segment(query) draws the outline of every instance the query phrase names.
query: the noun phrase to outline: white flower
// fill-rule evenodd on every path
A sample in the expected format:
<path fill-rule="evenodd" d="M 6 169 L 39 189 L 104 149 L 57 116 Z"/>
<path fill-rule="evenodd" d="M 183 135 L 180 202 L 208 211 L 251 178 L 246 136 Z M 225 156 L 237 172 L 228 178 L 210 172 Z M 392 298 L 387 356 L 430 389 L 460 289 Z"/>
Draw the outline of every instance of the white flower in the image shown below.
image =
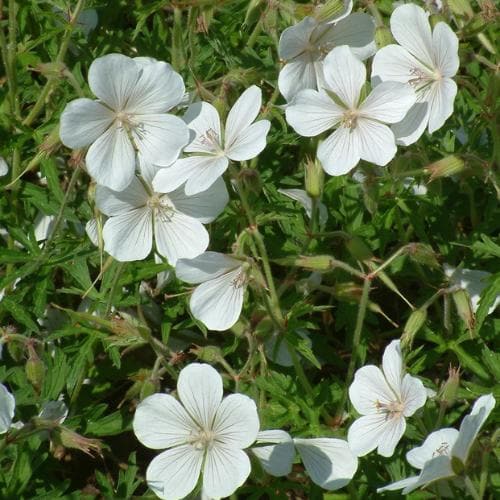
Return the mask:
<path fill-rule="evenodd" d="M 247 89 L 239 98 L 229 112 L 226 122 L 223 141 L 219 115 L 214 106 L 205 102 L 198 102 L 190 106 L 184 118 L 195 135 L 193 141 L 185 148 L 183 152 L 195 154 L 177 160 L 171 167 L 161 170 L 155 178 L 154 185 L 155 189 L 159 191 L 175 188 L 186 182 L 185 187 L 186 194 L 195 194 L 208 188 L 226 171 L 230 160 L 237 161 L 248 160 L 257 156 L 266 147 L 266 138 L 271 123 L 267 120 L 261 120 L 253 123 L 260 111 L 262 99 L 260 89 L 254 85 Z"/>
<path fill-rule="evenodd" d="M 90 89 L 100 99 L 96 101 L 85 98 L 76 99 L 67 105 L 61 116 L 60 135 L 62 143 L 71 148 L 82 148 L 90 145 L 86 157 L 86 165 L 91 176 L 100 184 L 117 191 L 125 189 L 132 181 L 136 165 L 136 149 L 148 162 L 166 166 L 176 160 L 181 150 L 189 142 L 189 132 L 184 122 L 179 118 L 165 113 L 181 102 L 184 92 L 184 84 L 180 75 L 175 72 L 169 64 L 146 58 L 133 59 L 119 54 L 111 54 L 95 59 L 90 67 L 88 76 Z"/>
<path fill-rule="evenodd" d="M 223 399 L 222 377 L 209 365 L 192 363 L 182 370 L 178 378 L 177 391 L 180 401 L 168 394 L 155 394 L 142 401 L 137 408 L 133 423 L 134 432 L 139 440 L 147 447 L 155 449 L 168 449 L 155 457 L 148 467 L 146 476 L 149 487 L 161 498 L 171 500 L 184 498 L 195 488 L 202 473 L 202 491 L 207 497 L 216 498 L 227 497 L 246 481 L 251 469 L 249 457 L 243 450 L 253 444 L 259 431 L 259 421 L 255 403 L 249 397 L 239 394 L 232 394 Z"/>
<path fill-rule="evenodd" d="M 337 490 L 348 484 L 356 472 L 358 465 L 358 459 L 351 451 L 348 444 L 345 440 L 333 438 L 312 438 L 308 439 L 298 438 L 292 439 L 286 432 L 277 430 L 259 432 L 256 443 L 265 446 L 256 446 L 252 448 L 252 453 L 258 457 L 265 471 L 271 475 L 279 477 L 287 475 L 291 472 L 295 451 L 299 453 L 306 470 L 313 482 L 326 490 Z"/>
<path fill-rule="evenodd" d="M 286 110 L 286 117 L 288 122 L 300 135 L 308 137 L 315 136 L 333 127 L 338 129 L 319 145 L 317 155 L 325 171 L 331 175 L 342 175 L 353 169 L 361 159 L 383 166 L 393 158 L 396 152 L 395 138 L 393 132 L 385 123 L 394 123 L 402 119 L 415 101 L 415 94 L 410 85 L 396 82 L 384 82 L 378 86 L 360 103 L 361 91 L 366 79 L 366 69 L 363 63 L 355 57 L 347 46 L 342 46 L 333 49 L 324 60 L 324 69 L 325 87 L 319 91 L 309 89 L 300 91 Z"/>
<path fill-rule="evenodd" d="M 319 90 L 324 83 L 323 68 L 323 61 L 326 55 L 336 46 L 348 45 L 356 56 L 361 59 L 365 59 L 375 54 L 376 48 L 374 40 L 375 26 L 373 20 L 369 15 L 362 13 L 355 13 L 334 24 L 330 23 L 320 22 L 311 17 L 306 17 L 297 24 L 284 30 L 280 38 L 278 51 L 280 59 L 287 62 L 279 74 L 278 85 L 281 93 L 287 101 L 292 101 L 294 97 L 300 90 L 307 89 Z"/>
<path fill-rule="evenodd" d="M 223 254 L 208 251 L 192 259 L 181 259 L 176 262 L 176 274 L 179 279 L 189 283 L 201 283 L 193 292 L 190 299 L 190 309 L 194 317 L 202 322 L 211 330 L 222 331 L 231 328 L 238 320 L 242 309 L 244 294 L 247 282 L 247 272 L 248 264 Z"/>
<path fill-rule="evenodd" d="M 297 189 L 289 188 L 291 189 L 278 189 L 278 192 L 292 199 L 298 201 L 302 205 L 305 210 L 308 217 L 310 218 L 312 214 L 312 200 L 305 190 Z M 320 226 L 324 226 L 328 219 L 328 212 L 326 206 L 320 201 L 318 201 L 318 214 L 319 222 Z"/>
<path fill-rule="evenodd" d="M 422 446 L 408 452 L 407 457 L 410 464 L 421 470 L 421 474 L 391 484 L 376 491 L 403 489 L 403 494 L 407 494 L 420 487 L 424 487 L 433 482 L 442 479 L 448 479 L 458 476 L 454 469 L 454 460 L 465 468 L 471 447 L 484 423 L 495 406 L 495 398 L 490 394 L 482 396 L 474 403 L 471 413 L 463 419 L 459 431 L 451 428 L 444 429 L 431 433 L 424 442 Z"/>
<path fill-rule="evenodd" d="M 374 57 L 372 75 L 373 81 L 394 81 L 412 84 L 417 94 L 417 101 L 403 120 L 392 127 L 399 144 L 408 145 L 417 141 L 428 125 L 429 134 L 439 129 L 453 112 L 453 105 L 457 90 L 456 84 L 452 79 L 459 67 L 458 48 L 458 39 L 449 26 L 442 22 L 437 23 L 432 32 L 425 10 L 413 4 L 406 4 L 395 9 L 390 20 L 392 34 L 400 45 L 389 45 L 380 49 Z"/>
<path fill-rule="evenodd" d="M 7 175 L 9 170 L 8 164 L 4 158 L 0 156 L 0 177 Z"/>
<path fill-rule="evenodd" d="M 12 420 L 14 416 L 15 406 L 15 401 L 14 397 L 7 389 L 4 385 L 0 383 L 0 434 L 4 434 L 8 431 L 12 424 Z"/>
<path fill-rule="evenodd" d="M 351 448 L 357 456 L 364 456 L 376 448 L 379 454 L 386 457 L 392 456 L 397 444 L 405 432 L 406 426 L 405 418 L 414 414 L 416 410 L 424 405 L 427 397 L 427 392 L 421 381 L 417 378 L 404 373 L 402 355 L 399 340 L 394 340 L 386 348 L 383 355 L 383 371 L 373 365 L 368 365 L 357 370 L 354 380 L 349 389 L 350 400 L 357 412 L 363 415 L 350 426 L 348 433 L 348 441 Z"/>
<path fill-rule="evenodd" d="M 416 180 L 412 177 L 405 177 L 402 182 L 403 182 L 403 186 L 406 188 L 410 188 L 415 196 L 424 196 L 427 194 L 428 190 L 426 185 Z"/>
<path fill-rule="evenodd" d="M 148 256 L 152 249 L 154 236 L 157 252 L 166 258 L 170 264 L 174 266 L 178 258 L 192 258 L 204 252 L 209 242 L 209 235 L 202 223 L 208 223 L 214 220 L 223 210 L 228 200 L 228 194 L 223 180 L 219 179 L 209 190 L 194 196 L 187 196 L 182 187 L 166 194 L 154 192 L 146 179 L 141 182 L 138 178 L 134 178 L 125 191 L 117 192 L 99 185 L 96 190 L 96 206 L 108 217 L 103 228 L 104 249 L 117 260 L 122 261 L 142 260 Z"/>

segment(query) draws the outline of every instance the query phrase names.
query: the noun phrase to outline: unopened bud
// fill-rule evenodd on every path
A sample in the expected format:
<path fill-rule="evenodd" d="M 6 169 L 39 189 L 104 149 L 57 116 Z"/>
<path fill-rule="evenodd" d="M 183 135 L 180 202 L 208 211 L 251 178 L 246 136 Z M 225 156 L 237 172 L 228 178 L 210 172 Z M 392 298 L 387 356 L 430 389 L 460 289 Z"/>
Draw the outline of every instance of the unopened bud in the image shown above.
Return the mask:
<path fill-rule="evenodd" d="M 453 298 L 459 315 L 466 325 L 468 329 L 472 332 L 474 328 L 475 324 L 475 316 L 470 299 L 469 295 L 464 289 L 460 289 L 452 293 Z"/>
<path fill-rule="evenodd" d="M 351 238 L 347 239 L 345 244 L 348 251 L 356 260 L 360 261 L 364 261 L 372 258 L 373 254 L 369 248 L 364 242 L 363 240 L 356 236 L 352 236 Z"/>
<path fill-rule="evenodd" d="M 305 189 L 308 195 L 312 198 L 320 199 L 323 190 L 324 178 L 324 172 L 318 160 L 307 159 L 308 160 L 305 166 Z"/>
<path fill-rule="evenodd" d="M 377 48 L 379 49 L 394 43 L 394 40 L 391 33 L 390 29 L 386 26 L 377 26 L 375 30 L 375 40 Z"/>
<path fill-rule="evenodd" d="M 454 175 L 459 173 L 465 169 L 465 164 L 463 160 L 459 157 L 454 155 L 449 156 L 428 165 L 424 169 L 425 173 L 430 174 L 430 182 L 438 178 L 447 177 Z"/>
<path fill-rule="evenodd" d="M 327 255 L 319 255 L 315 256 L 302 256 L 295 259 L 294 264 L 296 266 L 315 271 L 324 271 L 332 269 L 332 258 Z"/>
<path fill-rule="evenodd" d="M 145 399 L 147 397 L 158 392 L 159 392 L 160 387 L 159 386 L 159 381 L 151 378 L 149 378 L 143 382 L 141 387 L 140 390 L 140 399 L 141 401 Z"/>
<path fill-rule="evenodd" d="M 453 14 L 460 16 L 465 16 L 471 18 L 475 15 L 468 0 L 447 0 L 448 7 Z"/>
<path fill-rule="evenodd" d="M 427 309 L 425 308 L 423 309 L 417 309 L 412 312 L 409 317 L 404 327 L 403 332 L 401 339 L 402 347 L 411 348 L 415 336 L 424 324 L 427 318 Z"/>
<path fill-rule="evenodd" d="M 353 301 L 359 301 L 361 297 L 362 293 L 362 287 L 354 282 L 345 282 L 343 283 L 337 283 L 334 288 L 334 294 L 336 298 L 342 301 L 352 302 Z"/>
<path fill-rule="evenodd" d="M 406 254 L 413 260 L 418 263 L 426 266 L 430 268 L 440 268 L 440 266 L 435 253 L 429 245 L 421 243 L 412 243 L 407 246 Z"/>
<path fill-rule="evenodd" d="M 49 63 L 41 63 L 37 65 L 35 69 L 45 76 L 48 77 L 53 77 L 62 78 L 66 67 L 64 63 L 60 62 L 51 62 Z"/>
<path fill-rule="evenodd" d="M 96 439 L 92 439 L 84 437 L 65 427 L 60 426 L 54 430 L 51 437 L 54 445 L 57 447 L 71 448 L 80 450 L 90 456 L 98 455 L 102 455 L 102 446 L 100 441 Z"/>
<path fill-rule="evenodd" d="M 448 378 L 441 388 L 439 394 L 439 398 L 443 404 L 444 404 L 448 407 L 452 406 L 456 399 L 460 383 L 460 372 L 459 368 L 455 368 L 450 366 L 449 370 L 449 374 Z"/>
<path fill-rule="evenodd" d="M 45 366 L 43 362 L 39 357 L 34 348 L 31 344 L 28 344 L 29 357 L 25 365 L 25 371 L 27 378 L 37 391 L 39 392 L 42 386 L 45 376 Z"/>
<path fill-rule="evenodd" d="M 214 363 L 219 361 L 223 358 L 222 353 L 219 347 L 215 346 L 206 346 L 202 347 L 198 346 L 195 348 L 190 350 L 190 353 L 194 354 L 198 359 L 210 363 Z"/>
<path fill-rule="evenodd" d="M 345 12 L 345 6 L 343 0 L 327 0 L 324 4 L 317 7 L 314 14 L 315 19 L 319 22 L 326 22 L 333 21 Z"/>

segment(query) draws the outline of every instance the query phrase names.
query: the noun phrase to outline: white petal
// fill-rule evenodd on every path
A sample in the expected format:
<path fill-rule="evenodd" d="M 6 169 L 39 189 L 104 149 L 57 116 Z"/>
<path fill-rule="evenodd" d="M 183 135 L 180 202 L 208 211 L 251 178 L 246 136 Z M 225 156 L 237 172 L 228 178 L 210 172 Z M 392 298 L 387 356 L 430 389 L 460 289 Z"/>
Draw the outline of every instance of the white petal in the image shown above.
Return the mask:
<path fill-rule="evenodd" d="M 9 169 L 8 165 L 6 161 L 3 157 L 0 156 L 0 177 L 7 175 Z"/>
<path fill-rule="evenodd" d="M 413 415 L 417 409 L 421 408 L 425 404 L 427 397 L 427 391 L 421 380 L 408 374 L 406 374 L 403 379 L 401 387 L 401 399 L 404 405 L 404 410 L 403 412 L 406 417 Z"/>
<path fill-rule="evenodd" d="M 327 490 L 335 490 L 347 485 L 356 472 L 358 465 L 357 457 L 352 453 L 347 442 L 339 439 L 321 438 L 315 439 L 294 439 L 294 443 L 301 457 L 305 467 L 313 482 Z"/>
<path fill-rule="evenodd" d="M 433 52 L 431 30 L 427 15 L 423 9 L 413 4 L 406 4 L 396 8 L 391 16 L 390 23 L 392 33 L 397 42 L 423 63 L 432 69 L 433 63 Z"/>
<path fill-rule="evenodd" d="M 374 88 L 365 101 L 361 105 L 360 110 L 363 116 L 386 123 L 395 123 L 401 121 L 416 100 L 416 96 L 414 90 L 407 84 L 396 82 L 383 82 Z"/>
<path fill-rule="evenodd" d="M 395 400 L 395 395 L 388 385 L 387 381 L 382 372 L 379 368 L 373 365 L 366 365 L 356 371 L 353 383 L 349 388 L 349 395 L 351 402 L 358 413 L 364 415 L 376 413 L 378 412 L 379 403 L 386 405 Z"/>
<path fill-rule="evenodd" d="M 59 133 L 62 143 L 67 146 L 73 148 L 81 148 L 89 145 L 100 137 L 112 123 L 114 119 L 113 113 L 99 102 L 84 98 L 80 98 L 70 102 L 66 106 L 60 118 L 60 129 Z"/>
<path fill-rule="evenodd" d="M 39 242 L 46 240 L 52 232 L 54 225 L 56 217 L 52 215 L 46 215 L 41 212 L 39 212 L 34 222 L 34 232 L 36 241 Z"/>
<path fill-rule="evenodd" d="M 213 221 L 224 209 L 229 199 L 228 193 L 223 179 L 219 178 L 206 190 L 191 196 L 186 195 L 183 188 L 181 187 L 170 193 L 169 196 L 177 209 L 185 214 L 195 218 L 205 224 Z"/>
<path fill-rule="evenodd" d="M 267 120 L 260 120 L 244 129 L 240 132 L 236 134 L 232 143 L 226 145 L 226 154 L 231 160 L 238 161 L 242 161 L 251 159 L 258 155 L 266 147 L 266 138 L 270 128 L 271 123 Z"/>
<path fill-rule="evenodd" d="M 223 331 L 228 329 L 236 323 L 240 316 L 244 298 L 245 286 L 240 283 L 242 270 L 240 268 L 201 284 L 196 288 L 191 296 L 190 303 L 190 309 L 194 317 L 204 323 L 209 330 Z"/>
<path fill-rule="evenodd" d="M 295 447 L 292 439 L 289 434 L 281 430 L 270 430 L 258 432 L 256 444 L 267 443 L 274 443 L 267 446 L 256 446 L 251 449 L 252 453 L 258 458 L 261 463 L 264 470 L 269 474 L 276 477 L 286 476 L 292 471 L 292 467 L 295 454 Z"/>
<path fill-rule="evenodd" d="M 98 222 L 96 218 L 92 218 L 86 223 L 85 228 L 86 233 L 89 238 L 94 245 L 95 246 L 99 246 L 99 227 Z"/>
<path fill-rule="evenodd" d="M 344 45 L 345 46 L 335 47 L 326 57 L 323 64 L 324 78 L 327 85 L 341 100 L 349 109 L 354 109 L 358 104 L 361 89 L 365 83 L 366 79 L 366 69 L 364 65 L 352 52 L 348 46 Z"/>
<path fill-rule="evenodd" d="M 199 479 L 203 458 L 203 450 L 198 450 L 190 445 L 183 445 L 168 450 L 162 453 L 153 459 L 148 468 L 146 474 L 148 485 L 160 498 L 167 500 L 179 500 L 185 498 L 195 487 Z"/>
<path fill-rule="evenodd" d="M 104 250 L 120 262 L 139 260 L 145 259 L 151 253 L 153 232 L 152 225 L 152 218 L 151 211 L 147 208 L 138 208 L 125 213 L 108 218 L 103 228 Z"/>
<path fill-rule="evenodd" d="M 402 493 L 406 495 L 407 494 L 422 486 L 427 485 L 437 480 L 453 477 L 454 475 L 449 457 L 445 456 L 438 456 L 427 462 L 424 467 L 416 482 L 406 487 L 405 488 Z"/>
<path fill-rule="evenodd" d="M 439 70 L 443 77 L 453 77 L 457 72 L 459 67 L 458 46 L 458 39 L 456 35 L 448 25 L 443 22 L 439 22 L 434 27 L 432 44 L 433 42 L 434 58 L 435 65 Z"/>
<path fill-rule="evenodd" d="M 134 416 L 133 425 L 134 433 L 141 443 L 150 448 L 155 449 L 164 449 L 179 445 L 188 443 L 189 438 L 193 433 L 197 433 L 198 429 L 194 422 L 180 403 L 172 396 L 165 394 L 154 394 L 144 399 L 138 406 Z"/>
<path fill-rule="evenodd" d="M 183 281 L 190 283 L 201 283 L 218 277 L 236 268 L 241 266 L 242 262 L 221 253 L 208 251 L 192 259 L 181 259 L 177 262 L 175 270 L 177 277 Z"/>
<path fill-rule="evenodd" d="M 313 17 L 306 17 L 298 23 L 285 29 L 280 36 L 278 52 L 280 59 L 289 60 L 295 58 L 304 52 L 308 47 L 313 30 L 318 26 L 318 22 Z"/>
<path fill-rule="evenodd" d="M 15 408 L 15 398 L 7 389 L 3 384 L 0 384 L 0 434 L 6 433 L 11 426 L 14 414 Z"/>
<path fill-rule="evenodd" d="M 351 449 L 357 456 L 364 456 L 376 448 L 378 448 L 377 453 L 388 458 L 393 455 L 396 446 L 404 433 L 406 426 L 405 418 L 390 417 L 383 413 L 363 416 L 356 420 L 351 426 L 348 431 L 348 442 Z"/>
<path fill-rule="evenodd" d="M 341 126 L 318 146 L 317 156 L 326 172 L 331 175 L 336 176 L 342 175 L 347 173 L 351 170 L 359 163 L 361 147 L 359 134 L 357 128 L 353 129 Z"/>
<path fill-rule="evenodd" d="M 156 212 L 154 219 L 155 227 L 155 239 L 158 252 L 166 258 L 169 264 L 174 266 L 179 258 L 193 258 L 204 252 L 208 246 L 209 240 L 209 236 L 206 230 L 200 221 L 179 211 L 172 212 L 166 209 L 166 211 Z"/>
<path fill-rule="evenodd" d="M 465 417 L 461 423 L 458 437 L 452 449 L 452 455 L 460 459 L 465 464 L 467 462 L 469 451 L 481 428 L 495 406 L 496 402 L 492 394 L 488 394 L 477 399 L 470 414 Z"/>
<path fill-rule="evenodd" d="M 413 477 L 406 478 L 399 481 L 397 481 L 386 486 L 379 488 L 376 489 L 377 493 L 380 493 L 386 491 L 394 491 L 408 487 L 411 487 L 416 484 L 418 480 L 418 476 L 411 476 Z"/>
<path fill-rule="evenodd" d="M 177 385 L 177 389 L 179 397 L 185 408 L 198 425 L 205 429 L 211 429 L 214 418 L 222 400 L 223 390 L 222 378 L 214 368 L 207 364 L 191 363 L 180 372 Z"/>
<path fill-rule="evenodd" d="M 432 84 L 429 103 L 430 109 L 429 123 L 428 128 L 430 134 L 442 127 L 447 119 L 450 117 L 453 112 L 453 106 L 457 91 L 457 86 L 455 82 L 448 78 L 444 78 Z"/>
<path fill-rule="evenodd" d="M 188 123 L 188 128 L 196 134 L 194 138 L 185 149 L 185 152 L 217 153 L 218 149 L 222 146 L 221 128 L 219 114 L 215 107 L 208 103 L 204 102 L 196 102 L 189 107 L 183 119 Z"/>
<path fill-rule="evenodd" d="M 394 134 L 388 126 L 373 120 L 369 120 L 364 118 L 358 118 L 356 129 L 352 135 L 358 135 L 360 158 L 364 160 L 380 166 L 385 166 L 393 159 L 397 151 Z"/>
<path fill-rule="evenodd" d="M 262 101 L 262 96 L 261 89 L 253 85 L 242 93 L 229 112 L 227 117 L 225 129 L 225 138 L 224 143 L 226 148 L 230 148 L 233 144 L 238 136 L 255 120 L 260 110 Z"/>
<path fill-rule="evenodd" d="M 292 126 L 297 133 L 303 136 L 310 137 L 315 136 L 331 128 L 341 120 L 344 110 L 339 106 L 329 97 L 325 91 L 318 91 L 306 89 L 297 94 L 290 105 L 285 110 L 287 122 Z"/>
<path fill-rule="evenodd" d="M 184 121 L 177 117 L 166 114 L 152 114 L 150 115 L 143 115 L 137 118 L 140 125 L 132 129 L 132 135 L 135 143 L 141 155 L 143 155 L 145 161 L 151 163 L 162 166 L 167 166 L 172 164 L 178 157 L 182 149 L 189 141 L 189 131 Z"/>
<path fill-rule="evenodd" d="M 243 485 L 251 471 L 250 461 L 247 455 L 244 451 L 217 444 L 207 451 L 205 463 L 203 471 L 203 491 L 209 498 L 219 498 L 231 496 L 237 488 Z"/>
<path fill-rule="evenodd" d="M 278 79 L 278 85 L 281 93 L 287 101 L 292 101 L 295 96 L 302 90 L 307 89 L 317 89 L 318 85 L 317 74 L 314 60 L 308 51 L 295 59 L 287 63 L 280 71 Z"/>
<path fill-rule="evenodd" d="M 134 174 L 136 163 L 136 155 L 132 144 L 124 127 L 119 127 L 114 124 L 92 144 L 89 149 L 86 156 L 86 164 L 89 174 L 95 179 L 97 183 L 115 190 L 120 191 L 124 190 L 131 182 Z"/>
<path fill-rule="evenodd" d="M 184 187 L 186 195 L 190 196 L 207 191 L 221 176 L 227 169 L 229 162 L 226 156 L 209 157 L 198 156 L 200 157 L 194 157 L 186 158 L 187 168 L 192 171 Z"/>
<path fill-rule="evenodd" d="M 141 68 L 134 60 L 126 56 L 119 54 L 108 54 L 93 61 L 89 69 L 88 76 L 89 85 L 93 93 L 113 110 L 118 111 L 124 110 L 130 96 L 132 95 L 141 75 Z"/>
<path fill-rule="evenodd" d="M 221 443 L 230 448 L 238 448 L 243 449 L 252 445 L 256 440 L 260 425 L 256 406 L 254 401 L 247 396 L 240 394 L 232 394 L 224 398 L 218 409 L 214 420 L 212 429 L 216 436 L 217 444 Z"/>
<path fill-rule="evenodd" d="M 154 114 L 166 112 L 178 104 L 181 100 L 185 92 L 184 83 L 182 77 L 174 71 L 169 63 L 155 61 L 145 65 L 138 63 L 141 68 L 141 73 L 136 85 L 132 90 L 126 104 L 126 111 L 130 113 L 139 114 Z M 133 60 L 137 65 L 137 59 Z"/>
<path fill-rule="evenodd" d="M 421 446 L 414 448 L 407 453 L 406 456 L 407 461 L 414 467 L 418 469 L 422 469 L 426 462 L 439 455 L 444 455 L 451 456 L 451 450 L 458 436 L 459 432 L 453 428 L 444 428 L 429 434 Z"/>
<path fill-rule="evenodd" d="M 401 387 L 403 379 L 403 361 L 400 343 L 400 340 L 394 340 L 385 348 L 383 356 L 382 364 L 384 375 L 389 385 L 397 396 L 401 396 Z"/>
<path fill-rule="evenodd" d="M 428 102 L 416 102 L 410 109 L 402 121 L 395 124 L 391 127 L 396 139 L 396 143 L 406 146 L 413 144 L 419 139 L 425 130 L 429 120 L 429 114 L 430 110 Z"/>
<path fill-rule="evenodd" d="M 135 177 L 125 191 L 114 191 L 103 186 L 97 186 L 95 200 L 97 208 L 103 213 L 108 216 L 113 216 L 129 212 L 132 210 L 146 205 L 148 200 L 148 195 L 142 183 Z"/>

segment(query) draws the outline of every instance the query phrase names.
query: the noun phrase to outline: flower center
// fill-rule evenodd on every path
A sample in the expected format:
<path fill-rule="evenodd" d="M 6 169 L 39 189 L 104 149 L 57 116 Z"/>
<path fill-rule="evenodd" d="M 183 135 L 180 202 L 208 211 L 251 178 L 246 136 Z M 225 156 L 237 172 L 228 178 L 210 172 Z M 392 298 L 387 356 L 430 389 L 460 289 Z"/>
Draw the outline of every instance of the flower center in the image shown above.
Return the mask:
<path fill-rule="evenodd" d="M 378 413 L 384 413 L 387 415 L 387 419 L 396 418 L 400 417 L 404 410 L 404 403 L 397 401 L 392 401 L 388 403 L 383 403 L 377 400 L 375 404 Z"/>
<path fill-rule="evenodd" d="M 224 152 L 220 144 L 220 140 L 218 134 L 213 128 L 209 128 L 200 138 L 200 142 L 213 150 L 216 154 L 220 155 L 224 155 Z"/>
<path fill-rule="evenodd" d="M 192 444 L 195 449 L 199 450 L 210 449 L 213 445 L 215 438 L 215 433 L 211 430 L 205 429 L 201 429 L 197 434 L 193 434 L 190 439 L 190 443 Z"/>
<path fill-rule="evenodd" d="M 437 70 L 433 73 L 430 73 L 423 70 L 421 68 L 415 67 L 410 70 L 410 78 L 408 82 L 416 90 L 420 90 L 428 85 L 434 81 L 438 80 L 442 78 L 441 74 Z"/>
<path fill-rule="evenodd" d="M 159 195 L 155 193 L 151 196 L 149 198 L 147 202 L 147 206 L 155 212 L 155 215 L 164 221 L 170 221 L 175 211 L 175 207 L 174 205 L 167 195 Z"/>
<path fill-rule="evenodd" d="M 343 114 L 342 123 L 344 127 L 352 129 L 356 128 L 358 116 L 359 115 L 357 110 L 348 110 Z"/>

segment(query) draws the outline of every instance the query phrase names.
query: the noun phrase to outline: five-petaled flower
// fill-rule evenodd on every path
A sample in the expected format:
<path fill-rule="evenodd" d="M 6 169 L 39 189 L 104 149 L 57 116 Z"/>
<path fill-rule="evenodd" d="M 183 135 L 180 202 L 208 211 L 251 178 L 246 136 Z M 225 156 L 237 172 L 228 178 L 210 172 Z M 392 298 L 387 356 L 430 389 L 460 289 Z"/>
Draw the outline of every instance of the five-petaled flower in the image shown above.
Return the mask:
<path fill-rule="evenodd" d="M 256 405 L 249 397 L 239 394 L 232 394 L 223 399 L 223 388 L 222 379 L 215 369 L 208 365 L 193 363 L 183 369 L 178 377 L 177 391 L 180 402 L 171 395 L 155 394 L 142 401 L 137 408 L 133 423 L 134 433 L 145 446 L 155 449 L 168 449 L 155 457 L 148 467 L 146 476 L 149 487 L 161 498 L 172 500 L 184 498 L 197 486 L 201 472 L 202 478 L 202 494 L 209 498 L 227 497 L 246 481 L 251 469 L 250 460 L 244 449 L 252 445 L 256 439 L 260 426 Z"/>
<path fill-rule="evenodd" d="M 350 400 L 357 412 L 363 415 L 350 426 L 348 433 L 348 441 L 351 448 L 357 456 L 363 456 L 376 448 L 379 454 L 386 457 L 391 457 L 397 444 L 405 432 L 406 426 L 405 418 L 414 414 L 416 410 L 424 405 L 427 397 L 427 392 L 421 381 L 415 377 L 404 373 L 401 349 L 399 340 L 394 340 L 386 348 L 383 357 L 383 371 L 373 365 L 368 365 L 357 370 L 354 380 L 349 389 Z"/>
<path fill-rule="evenodd" d="M 86 155 L 86 166 L 89 173 L 98 183 L 116 191 L 122 191 L 131 183 L 136 167 L 136 149 L 146 162 L 164 166 L 173 163 L 189 140 L 189 131 L 182 119 L 166 113 L 180 102 L 184 94 L 184 84 L 181 77 L 169 64 L 142 57 L 133 59 L 120 54 L 110 54 L 96 59 L 90 66 L 88 78 L 91 90 L 98 98 L 97 102 L 84 97 L 70 102 L 61 115 L 60 132 L 61 141 L 67 146 L 73 148 L 82 148 L 90 145 Z"/>
<path fill-rule="evenodd" d="M 324 88 L 318 91 L 307 89 L 298 93 L 291 104 L 286 109 L 286 117 L 289 124 L 301 135 L 309 137 L 317 135 L 336 126 L 336 130 L 318 146 L 317 156 L 326 172 L 332 175 L 342 175 L 353 169 L 361 159 L 384 166 L 397 154 L 394 134 L 386 124 L 400 121 L 415 102 L 415 93 L 409 85 L 397 82 L 386 82 L 379 84 L 363 101 L 361 94 L 366 78 L 366 69 L 363 63 L 355 57 L 348 46 L 335 47 L 324 60 Z"/>

